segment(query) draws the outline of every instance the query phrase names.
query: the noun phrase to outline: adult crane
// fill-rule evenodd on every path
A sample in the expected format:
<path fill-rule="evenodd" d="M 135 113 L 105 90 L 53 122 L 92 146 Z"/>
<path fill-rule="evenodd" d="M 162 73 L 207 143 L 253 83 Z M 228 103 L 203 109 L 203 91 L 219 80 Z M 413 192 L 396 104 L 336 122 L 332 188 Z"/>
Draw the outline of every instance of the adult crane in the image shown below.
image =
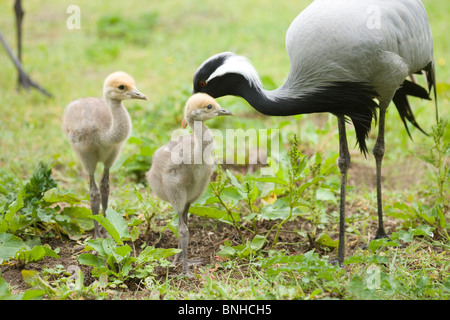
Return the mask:
<path fill-rule="evenodd" d="M 393 101 L 409 134 L 407 121 L 422 131 L 415 119 L 407 99 L 408 95 L 428 99 L 432 89 L 436 99 L 436 88 L 432 36 L 425 8 L 420 0 L 315 0 L 293 20 L 286 34 L 286 47 L 290 60 L 290 71 L 284 84 L 272 91 L 265 90 L 258 74 L 248 59 L 230 52 L 215 54 L 200 65 L 193 77 L 194 92 L 205 92 L 215 98 L 230 95 L 242 97 L 254 108 L 265 115 L 276 116 L 329 112 L 337 116 L 339 137 L 339 155 L 338 164 L 341 174 L 339 240 L 337 262 L 342 266 L 345 255 L 345 195 L 350 157 L 347 141 L 345 124 L 349 119 L 353 123 L 359 148 L 364 155 L 368 153 L 366 141 L 373 120 L 378 121 L 378 135 L 373 150 L 376 166 L 378 226 L 375 238 L 387 237 L 383 224 L 381 176 L 382 161 L 385 150 L 385 114 L 389 104 Z M 428 83 L 427 91 L 413 80 L 409 81 L 407 77 L 417 73 L 423 73 Z"/>

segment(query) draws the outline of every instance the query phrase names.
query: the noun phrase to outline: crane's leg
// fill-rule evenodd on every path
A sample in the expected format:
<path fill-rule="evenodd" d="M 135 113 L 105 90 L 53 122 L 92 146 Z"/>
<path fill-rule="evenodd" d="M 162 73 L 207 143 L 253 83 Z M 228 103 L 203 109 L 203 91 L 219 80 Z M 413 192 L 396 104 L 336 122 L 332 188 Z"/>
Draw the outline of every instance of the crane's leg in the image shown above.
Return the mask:
<path fill-rule="evenodd" d="M 379 131 L 377 139 L 373 150 L 373 154 L 375 158 L 376 162 L 376 171 L 377 193 L 377 202 L 378 224 L 378 228 L 375 237 L 375 239 L 385 238 L 388 237 L 384 229 L 383 218 L 382 192 L 382 175 L 381 177 L 382 161 L 384 156 L 385 150 L 384 132 L 385 130 L 385 116 L 388 103 L 380 103 Z"/>
<path fill-rule="evenodd" d="M 339 147 L 339 155 L 338 164 L 341 174 L 340 206 L 339 227 L 339 235 L 338 256 L 337 261 L 332 261 L 332 263 L 337 263 L 342 267 L 345 256 L 345 210 L 346 196 L 347 176 L 348 170 L 350 163 L 350 155 L 347 142 L 345 124 L 345 117 L 342 115 L 338 115 Z"/>
<path fill-rule="evenodd" d="M 14 5 L 14 9 L 16 18 L 16 22 L 17 42 L 17 48 L 18 50 L 17 57 L 20 62 L 22 62 L 22 24 L 24 13 L 21 3 L 21 0 L 16 0 Z M 23 78 L 21 71 L 18 74 L 18 90 L 22 84 L 25 88 L 28 88 L 29 84 L 24 82 L 27 80 L 24 76 Z"/>
<path fill-rule="evenodd" d="M 109 191 L 110 191 L 109 182 L 109 168 L 105 167 L 103 173 L 102 178 L 101 176 L 100 187 L 99 194 L 99 198 L 101 198 L 97 201 L 100 203 L 101 201 L 103 217 L 104 216 L 106 216 L 106 211 L 108 207 Z M 100 237 L 104 238 L 108 236 L 108 232 L 106 230 L 103 226 L 99 225 L 97 221 L 94 221 L 95 225 L 94 234 L 95 238 Z M 98 207 L 97 212 L 98 213 L 99 212 L 99 208 Z"/>
<path fill-rule="evenodd" d="M 189 262 L 187 257 L 187 253 L 189 240 L 189 231 L 187 225 L 187 218 L 190 204 L 186 204 L 186 205 L 182 212 L 179 212 L 178 230 L 179 236 L 179 248 L 182 250 L 181 254 L 183 267 L 182 274 L 191 277 L 193 276 L 189 270 Z"/>
<path fill-rule="evenodd" d="M 100 206 L 100 201 L 101 197 L 100 192 L 95 181 L 94 174 L 90 174 L 89 176 L 90 184 L 90 191 L 89 193 L 91 206 L 92 214 L 96 216 L 99 212 Z M 97 238 L 102 236 L 99 232 L 99 227 L 98 223 L 95 219 L 94 222 L 94 237 Z"/>
<path fill-rule="evenodd" d="M 178 248 L 182 250 L 181 252 L 176 255 L 173 261 L 173 265 L 176 265 L 179 258 L 181 255 L 182 269 L 181 276 L 186 276 L 190 278 L 194 277 L 194 275 L 189 268 L 190 266 L 199 264 L 203 261 L 199 260 L 192 260 L 188 259 L 189 230 L 187 225 L 188 221 L 188 213 L 190 206 L 188 202 L 182 210 L 177 211 L 179 216 L 178 221 L 178 229 L 179 241 Z"/>
<path fill-rule="evenodd" d="M 106 212 L 106 211 L 108 207 L 108 202 L 110 189 L 109 180 L 109 168 L 105 167 L 103 173 L 100 183 L 100 191 L 101 197 L 102 211 L 105 216 Z"/>

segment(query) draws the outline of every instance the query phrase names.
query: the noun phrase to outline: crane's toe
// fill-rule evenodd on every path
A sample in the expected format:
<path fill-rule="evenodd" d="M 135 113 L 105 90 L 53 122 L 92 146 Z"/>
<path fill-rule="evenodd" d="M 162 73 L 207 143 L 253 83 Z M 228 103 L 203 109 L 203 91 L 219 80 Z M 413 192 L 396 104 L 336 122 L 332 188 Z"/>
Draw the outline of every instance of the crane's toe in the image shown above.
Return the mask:
<path fill-rule="evenodd" d="M 183 277 L 192 278 L 194 277 L 194 273 L 190 270 L 190 267 L 199 265 L 202 263 L 202 259 L 188 259 L 185 261 L 181 261 L 182 266 L 183 264 L 183 268 L 182 272 L 177 275 L 173 275 L 172 277 Z M 172 262 L 172 267 L 176 267 L 180 264 L 178 260 L 179 260 L 181 253 L 181 252 L 177 254 L 176 254 L 173 261 Z"/>
<path fill-rule="evenodd" d="M 202 259 L 188 259 L 187 262 L 189 266 L 191 266 L 198 265 L 202 263 Z M 176 254 L 175 254 L 172 262 L 172 266 L 174 267 L 178 266 L 179 262 L 178 261 L 182 253 L 181 252 Z"/>
<path fill-rule="evenodd" d="M 330 259 L 329 262 L 330 263 L 333 265 L 337 265 L 342 268 L 344 268 L 345 267 L 343 262 L 342 259 L 336 258 L 332 258 L 334 259 Z"/>
<path fill-rule="evenodd" d="M 94 238 L 105 238 L 109 237 L 109 234 L 104 227 L 99 224 L 96 224 L 94 227 Z"/>

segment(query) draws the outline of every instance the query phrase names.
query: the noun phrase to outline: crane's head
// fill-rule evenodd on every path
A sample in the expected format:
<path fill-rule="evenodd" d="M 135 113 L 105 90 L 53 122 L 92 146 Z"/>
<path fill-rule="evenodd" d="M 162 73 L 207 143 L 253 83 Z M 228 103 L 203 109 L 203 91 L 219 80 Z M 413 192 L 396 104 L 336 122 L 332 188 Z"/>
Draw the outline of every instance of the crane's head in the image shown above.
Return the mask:
<path fill-rule="evenodd" d="M 255 88 L 259 88 L 262 86 L 261 81 L 255 69 L 248 59 L 242 56 L 237 55 L 231 52 L 222 52 L 211 57 L 202 63 L 195 73 L 193 79 L 193 93 L 202 92 L 207 93 L 215 98 L 227 95 L 243 96 L 243 90 L 250 87 Z"/>
<path fill-rule="evenodd" d="M 120 71 L 110 74 L 105 80 L 103 90 L 104 96 L 111 99 L 120 101 L 130 99 L 134 99 L 149 100 L 146 96 L 138 90 L 136 88 L 134 79 L 127 73 Z"/>
<path fill-rule="evenodd" d="M 220 116 L 232 115 L 233 114 L 229 111 L 220 107 L 216 100 L 207 94 L 203 93 L 198 93 L 191 96 L 188 100 L 185 107 L 185 115 L 182 123 L 182 127 L 185 128 L 188 124 L 192 125 L 196 121 L 204 121 L 215 117 Z"/>

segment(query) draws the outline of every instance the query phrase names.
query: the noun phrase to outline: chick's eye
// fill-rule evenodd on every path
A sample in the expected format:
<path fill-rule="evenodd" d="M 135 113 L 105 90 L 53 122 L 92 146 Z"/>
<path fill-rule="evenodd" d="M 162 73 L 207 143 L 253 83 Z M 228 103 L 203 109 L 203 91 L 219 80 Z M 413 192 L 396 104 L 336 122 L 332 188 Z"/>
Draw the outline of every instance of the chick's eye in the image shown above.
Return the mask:
<path fill-rule="evenodd" d="M 120 90 L 125 90 L 126 87 L 123 85 L 119 85 L 118 88 Z"/>
<path fill-rule="evenodd" d="M 206 81 L 200 81 L 199 83 L 201 87 L 205 87 L 207 85 Z"/>
<path fill-rule="evenodd" d="M 212 109 L 213 107 L 210 103 L 207 107 L 207 109 Z"/>

